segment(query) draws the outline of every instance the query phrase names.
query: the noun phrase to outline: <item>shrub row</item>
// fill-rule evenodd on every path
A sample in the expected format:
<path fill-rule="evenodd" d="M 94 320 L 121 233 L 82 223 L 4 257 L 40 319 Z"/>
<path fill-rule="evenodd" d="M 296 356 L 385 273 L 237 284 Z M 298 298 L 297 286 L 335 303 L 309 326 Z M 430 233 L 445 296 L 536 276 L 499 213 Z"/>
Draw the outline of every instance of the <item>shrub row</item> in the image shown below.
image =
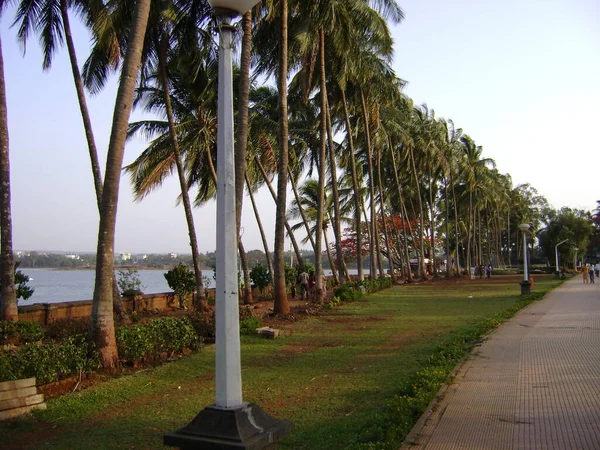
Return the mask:
<path fill-rule="evenodd" d="M 8 344 L 19 345 L 28 343 L 38 341 L 44 338 L 44 333 L 41 327 L 38 323 L 25 321 L 14 322 L 12 321 L 0 321 L 0 347 Z"/>
<path fill-rule="evenodd" d="M 162 353 L 166 353 L 170 356 L 177 352 L 181 352 L 185 349 L 195 350 L 201 346 L 203 340 L 198 337 L 190 319 L 186 317 L 182 318 L 167 318 L 154 319 L 146 324 L 138 324 L 119 328 L 116 332 L 118 350 L 120 358 L 123 362 L 132 362 L 150 358 L 154 359 Z"/>
<path fill-rule="evenodd" d="M 5 350 L 0 350 L 0 381 L 16 380 L 25 378 L 36 377 L 38 383 L 46 383 L 58 380 L 62 378 L 93 370 L 99 367 L 98 353 L 94 350 L 93 345 L 88 344 L 84 336 L 70 336 L 59 341 L 46 341 L 30 342 L 15 351 Z"/>

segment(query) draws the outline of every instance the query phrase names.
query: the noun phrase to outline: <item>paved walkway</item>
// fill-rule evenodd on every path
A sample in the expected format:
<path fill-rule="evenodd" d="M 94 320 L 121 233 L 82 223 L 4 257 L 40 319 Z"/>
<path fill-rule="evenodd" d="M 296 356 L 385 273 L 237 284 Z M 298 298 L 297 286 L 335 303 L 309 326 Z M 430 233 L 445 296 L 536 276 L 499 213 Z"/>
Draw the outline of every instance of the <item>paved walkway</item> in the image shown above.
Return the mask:
<path fill-rule="evenodd" d="M 583 284 L 580 277 L 575 277 L 552 292 L 544 299 L 526 308 L 491 334 L 464 364 L 438 404 L 421 418 L 402 447 L 421 450 L 479 449 L 600 450 L 600 284 Z"/>

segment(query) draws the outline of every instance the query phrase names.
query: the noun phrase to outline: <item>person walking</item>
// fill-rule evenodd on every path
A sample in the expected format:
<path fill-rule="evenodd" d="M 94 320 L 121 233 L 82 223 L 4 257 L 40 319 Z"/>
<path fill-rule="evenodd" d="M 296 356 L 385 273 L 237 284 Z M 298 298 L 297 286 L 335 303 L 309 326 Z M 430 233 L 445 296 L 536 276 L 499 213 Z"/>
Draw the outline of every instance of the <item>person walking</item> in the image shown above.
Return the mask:
<path fill-rule="evenodd" d="M 600 275 L 600 261 L 598 261 L 595 265 L 594 270 L 595 268 L 595 273 L 596 277 L 599 277 Z"/>
<path fill-rule="evenodd" d="M 594 266 L 591 264 L 590 263 L 589 269 L 589 273 L 590 283 L 595 283 L 595 273 Z"/>
<path fill-rule="evenodd" d="M 589 283 L 589 264 L 583 264 L 582 267 L 582 271 L 583 283 Z"/>
<path fill-rule="evenodd" d="M 309 276 L 307 272 L 303 269 L 301 273 L 298 276 L 298 282 L 300 285 L 300 291 L 301 299 L 304 300 L 307 298 L 308 294 L 308 288 Z"/>

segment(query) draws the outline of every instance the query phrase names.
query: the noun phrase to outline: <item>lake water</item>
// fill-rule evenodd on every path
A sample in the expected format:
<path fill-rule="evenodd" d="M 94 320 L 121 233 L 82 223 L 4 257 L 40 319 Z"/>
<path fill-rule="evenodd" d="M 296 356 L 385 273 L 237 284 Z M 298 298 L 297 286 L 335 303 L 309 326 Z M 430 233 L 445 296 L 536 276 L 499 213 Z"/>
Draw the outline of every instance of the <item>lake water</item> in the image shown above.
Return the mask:
<path fill-rule="evenodd" d="M 62 270 L 31 268 L 22 268 L 22 272 L 31 278 L 28 285 L 35 289 L 33 295 L 27 301 L 19 300 L 19 305 L 23 306 L 38 303 L 51 303 L 88 300 L 92 300 L 95 280 L 95 270 Z M 166 270 L 162 269 L 154 270 L 139 270 L 138 274 L 143 286 L 142 291 L 147 294 L 169 292 L 171 291 L 164 277 Z M 214 287 L 215 283 L 212 270 L 203 270 L 204 278 L 210 282 L 208 288 Z M 331 271 L 326 269 L 325 276 L 331 276 Z M 350 274 L 356 274 L 356 270 L 350 270 Z M 364 270 L 367 275 L 369 270 Z"/>
<path fill-rule="evenodd" d="M 19 300 L 19 305 L 23 306 L 38 303 L 53 303 L 69 301 L 91 300 L 93 296 L 95 270 L 62 270 L 27 268 L 22 268 L 22 272 L 32 278 L 28 284 L 36 290 L 28 300 Z M 164 277 L 166 270 L 139 270 L 138 274 L 143 286 L 143 292 L 149 294 L 167 292 L 171 291 Z M 213 270 L 203 270 L 204 274 L 214 287 Z"/>

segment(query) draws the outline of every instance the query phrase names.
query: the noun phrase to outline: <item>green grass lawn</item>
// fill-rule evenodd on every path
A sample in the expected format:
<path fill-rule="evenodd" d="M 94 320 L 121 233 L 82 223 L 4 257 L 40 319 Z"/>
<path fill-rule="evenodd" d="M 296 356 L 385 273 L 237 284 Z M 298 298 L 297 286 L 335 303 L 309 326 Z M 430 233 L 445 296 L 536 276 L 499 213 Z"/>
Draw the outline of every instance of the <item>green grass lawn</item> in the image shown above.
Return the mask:
<path fill-rule="evenodd" d="M 434 282 L 396 287 L 285 326 L 289 333 L 274 340 L 251 336 L 242 336 L 243 400 L 258 403 L 269 415 L 293 421 L 296 430 L 279 444 L 280 449 L 328 449 L 397 448 L 448 374 L 485 332 L 560 283 L 547 276 L 536 277 L 535 292 L 525 300 L 519 295 L 518 276 L 494 277 L 493 284 L 486 280 L 463 280 L 459 283 Z M 47 410 L 38 412 L 32 418 L 0 423 L 1 448 L 38 449 L 163 449 L 162 436 L 187 424 L 201 408 L 214 402 L 214 349 L 211 345 L 198 353 L 154 369 L 112 379 L 80 392 L 49 401 Z"/>

